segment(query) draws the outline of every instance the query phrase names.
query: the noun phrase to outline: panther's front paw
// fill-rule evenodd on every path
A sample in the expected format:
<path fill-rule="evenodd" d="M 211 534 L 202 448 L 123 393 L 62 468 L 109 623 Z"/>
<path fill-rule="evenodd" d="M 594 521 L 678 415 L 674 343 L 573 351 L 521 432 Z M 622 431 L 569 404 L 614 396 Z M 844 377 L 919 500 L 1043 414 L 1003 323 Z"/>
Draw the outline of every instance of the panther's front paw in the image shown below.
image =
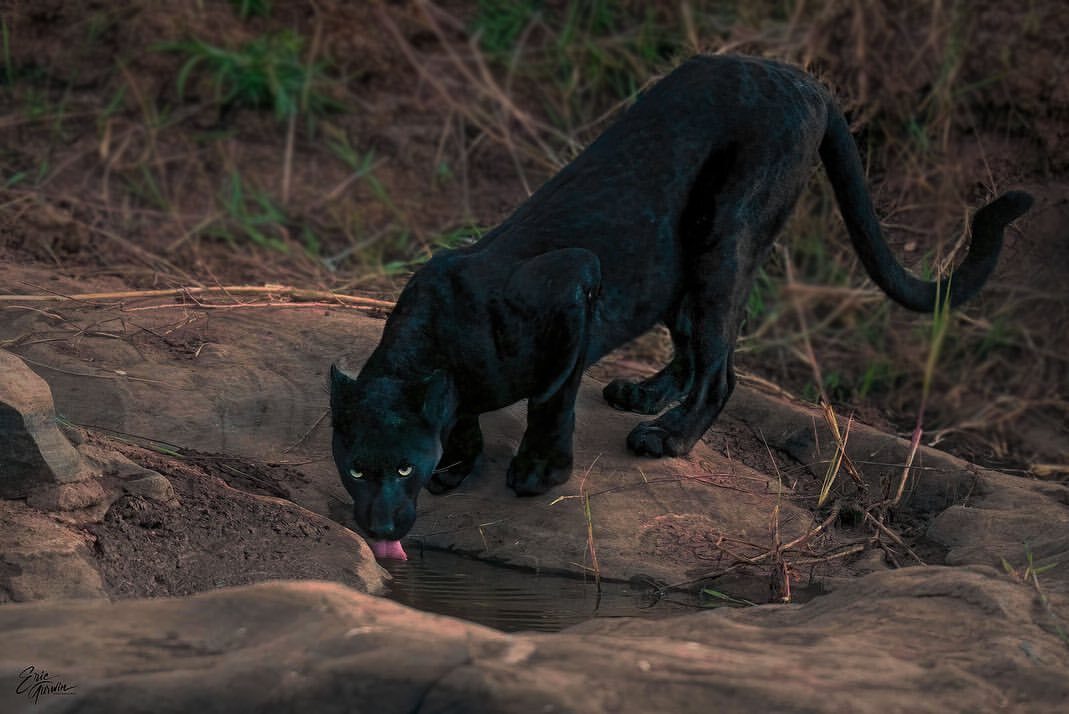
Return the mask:
<path fill-rule="evenodd" d="M 572 457 L 540 458 L 518 453 L 511 461 L 507 475 L 507 485 L 519 496 L 531 496 L 543 494 L 551 488 L 564 483 L 570 478 L 572 467 Z"/>
<path fill-rule="evenodd" d="M 686 455 L 690 450 L 690 446 L 682 440 L 654 422 L 642 422 L 633 429 L 627 439 L 628 448 L 637 455 L 658 458 L 665 456 L 673 457 Z"/>
<path fill-rule="evenodd" d="M 659 394 L 639 383 L 635 383 L 622 379 L 615 379 L 603 389 L 603 396 L 609 405 L 620 410 L 643 414 L 655 414 L 660 412 L 665 405 L 664 396 Z"/>
<path fill-rule="evenodd" d="M 432 494 L 439 495 L 455 489 L 465 478 L 478 470 L 482 462 L 481 452 L 475 459 L 471 461 L 454 464 L 435 470 L 426 485 L 426 489 Z"/>

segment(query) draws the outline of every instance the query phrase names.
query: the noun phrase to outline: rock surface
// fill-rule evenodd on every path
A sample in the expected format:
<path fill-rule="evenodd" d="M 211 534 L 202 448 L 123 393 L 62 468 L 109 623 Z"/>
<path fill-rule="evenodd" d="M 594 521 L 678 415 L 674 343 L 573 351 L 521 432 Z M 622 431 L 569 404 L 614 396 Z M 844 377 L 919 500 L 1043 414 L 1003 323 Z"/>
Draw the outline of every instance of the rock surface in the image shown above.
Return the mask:
<path fill-rule="evenodd" d="M 602 576 L 626 580 L 639 574 L 674 583 L 717 568 L 722 536 L 752 544 L 750 555 L 770 546 L 772 514 L 777 512 L 781 542 L 807 530 L 818 519 L 796 499 L 790 487 L 807 471 L 809 479 L 821 479 L 834 442 L 816 409 L 740 387 L 713 429 L 687 459 L 635 459 L 624 450 L 625 435 L 643 417 L 613 411 L 601 400 L 598 382 L 587 379 L 579 398 L 575 473 L 571 481 L 543 497 L 518 499 L 506 488 L 504 474 L 525 425 L 522 403 L 482 418 L 487 454 L 482 471 L 445 496 L 423 494 L 413 538 L 431 546 L 460 550 L 493 561 L 580 574 L 592 567 L 592 542 Z M 330 460 L 326 380 L 330 362 L 340 360 L 354 372 L 377 343 L 383 323 L 349 310 L 325 309 L 323 313 L 270 308 L 256 311 L 218 311 L 183 338 L 191 343 L 179 351 L 142 329 L 121 340 L 83 335 L 77 353 L 43 341 L 19 349 L 36 363 L 60 369 L 47 371 L 60 410 L 73 420 L 199 450 L 281 462 L 300 461 L 305 480 L 287 484 L 289 498 L 304 507 L 352 527 L 347 496 Z M 956 562 L 999 566 L 1003 556 L 1016 566 L 1026 560 L 1025 541 L 1048 562 L 1069 559 L 1063 533 L 1069 532 L 1069 489 L 987 472 L 933 449 L 920 448 L 903 505 L 919 518 L 933 520 L 930 539 Z M 854 423 L 847 450 L 860 465 L 871 495 L 896 484 L 909 447 L 906 441 Z M 0 338 L 57 329 L 35 312 L 25 312 L 0 327 Z M 72 305 L 62 309 L 70 329 L 102 319 L 109 309 Z M 139 313 L 144 328 L 156 328 L 175 318 L 170 310 L 155 325 L 152 312 Z M 1069 568 L 1056 568 L 1045 575 L 1069 590 Z M 794 476 L 779 478 L 778 472 L 789 467 Z"/>
<path fill-rule="evenodd" d="M 375 344 L 383 323 L 332 309 L 316 320 L 284 310 L 272 316 L 219 312 L 188 354 L 148 342 L 149 329 L 123 340 L 83 337 L 76 353 L 43 341 L 20 348 L 49 374 L 60 410 L 75 421 L 203 450 L 302 464 L 280 488 L 294 501 L 244 493 L 161 458 L 111 459 L 89 439 L 78 445 L 107 487 L 104 520 L 81 531 L 20 503 L 0 502 L 0 541 L 14 544 L 0 559 L 0 591 L 6 599 L 97 598 L 4 605 L 1 615 L 0 680 L 12 683 L 30 666 L 76 689 L 44 694 L 36 705 L 12 686 L 0 689 L 0 710 L 95 711 L 529 711 L 1057 711 L 1069 699 L 1068 568 L 1034 569 L 1069 560 L 1069 489 L 986 471 L 930 449 L 920 449 L 905 492 L 903 512 L 927 527 L 926 545 L 955 567 L 918 567 L 839 579 L 830 593 L 805 604 L 704 612 L 660 621 L 596 620 L 558 635 L 513 635 L 414 611 L 358 593 L 335 582 L 266 583 L 178 598 L 108 603 L 99 598 L 154 593 L 142 583 L 123 592 L 95 572 L 86 544 L 91 536 L 119 574 L 177 560 L 175 568 L 152 571 L 162 592 L 189 592 L 261 578 L 247 560 L 266 557 L 238 544 L 238 510 L 271 530 L 250 535 L 268 549 L 288 540 L 318 542 L 345 567 L 371 558 L 365 543 L 326 519 L 348 523 L 348 505 L 329 458 L 325 376 L 329 362 L 349 353 L 357 366 Z M 818 520 L 795 488 L 804 479 L 821 477 L 833 442 L 812 408 L 741 388 L 703 444 L 687 459 L 641 460 L 624 452 L 624 436 L 640 417 L 611 411 L 600 401 L 599 384 L 588 380 L 580 395 L 576 476 L 542 499 L 516 499 L 504 485 L 504 470 L 523 429 L 522 404 L 484 417 L 488 456 L 483 470 L 446 497 L 424 497 L 415 540 L 519 565 L 586 573 L 596 552 L 603 577 L 682 579 L 714 569 L 725 539 L 744 556 L 805 532 Z M 897 485 L 908 443 L 854 424 L 848 446 L 866 482 L 841 491 L 879 496 Z M 0 338 L 50 328 L 29 312 L 0 328 Z M 104 308 L 64 307 L 68 325 L 99 321 Z M 184 562 L 211 576 L 183 591 Z M 170 549 L 185 536 L 201 560 L 176 558 Z M 310 575 L 326 560 L 312 554 Z"/>
<path fill-rule="evenodd" d="M 277 711 L 354 712 L 661 712 L 848 711 L 852 712 L 1061 711 L 1069 697 L 1069 646 L 1043 623 L 1035 592 L 988 568 L 910 568 L 867 576 L 809 604 L 705 612 L 659 621 L 599 620 L 556 635 L 508 635 L 472 624 L 417 612 L 328 583 L 273 583 L 217 591 L 188 598 L 120 603 L 36 603 L 0 607 L 0 631 L 7 643 L 0 655 L 0 710 L 96 713 Z M 68 694 L 42 694 L 37 705 L 13 691 L 20 672 L 30 665 L 72 688 Z"/>
<path fill-rule="evenodd" d="M 643 417 L 608 409 L 600 393 L 600 384 L 588 379 L 582 386 L 577 404 L 575 466 L 572 479 L 544 496 L 519 499 L 507 487 L 503 476 L 525 429 L 525 406 L 516 405 L 481 418 L 486 446 L 482 471 L 442 498 L 426 497 L 412 536 L 432 546 L 477 554 L 481 558 L 541 569 L 578 572 L 596 563 L 602 577 L 626 580 L 638 575 L 675 583 L 716 567 L 722 555 L 718 547 L 724 537 L 756 546 L 738 545 L 740 552 L 752 555 L 770 544 L 770 517 L 779 503 L 781 537 L 786 541 L 800 536 L 815 522 L 811 513 L 790 500 L 791 488 L 779 485 L 771 468 L 764 473 L 743 463 L 729 461 L 700 441 L 688 457 L 654 461 L 635 457 L 626 451 L 625 436 Z"/>
<path fill-rule="evenodd" d="M 518 499 L 506 488 L 504 475 L 525 423 L 522 403 L 483 418 L 488 453 L 482 471 L 446 497 L 423 495 L 414 538 L 434 547 L 455 549 L 522 566 L 579 573 L 592 566 L 595 553 L 602 576 L 625 580 L 639 574 L 670 581 L 686 580 L 697 562 L 718 558 L 714 545 L 725 535 L 754 545 L 748 552 L 770 542 L 769 517 L 778 504 L 783 539 L 795 538 L 813 523 L 812 515 L 792 502 L 766 461 L 762 470 L 724 457 L 701 442 L 688 459 L 637 460 L 625 451 L 624 438 L 640 417 L 610 410 L 600 397 L 598 384 L 588 380 L 581 393 L 575 476 L 568 484 L 541 498 Z M 60 409 L 74 421 L 206 452 L 221 452 L 265 460 L 304 461 L 300 469 L 310 482 L 289 484 L 290 498 L 304 507 L 351 525 L 347 496 L 330 460 L 326 375 L 329 363 L 346 357 L 354 370 L 376 345 L 383 323 L 346 310 L 329 310 L 320 318 L 281 309 L 270 316 L 223 312 L 214 314 L 194 359 L 145 338 L 142 330 L 126 341 L 84 336 L 77 355 L 42 342 L 24 348 L 36 364 L 47 365 Z M 7 329 L 18 334 L 55 329 L 29 314 L 18 317 Z M 63 312 L 70 324 L 100 319 L 101 308 L 68 307 Z M 592 520 L 586 523 L 588 496 Z M 87 380 L 81 372 L 102 377 Z"/>
<path fill-rule="evenodd" d="M 1069 486 L 1011 476 L 982 468 L 935 449 L 919 448 L 903 502 L 913 515 L 930 520 L 926 535 L 931 544 L 947 549 L 943 562 L 952 565 L 976 564 L 1002 567 L 1003 559 L 1013 567 L 1023 567 L 1030 560 L 1040 567 L 1054 563 L 1069 563 Z M 832 455 L 832 439 L 826 428 L 814 429 L 817 411 L 750 390 L 740 389 L 726 410 L 728 419 L 736 419 L 760 429 L 768 443 L 819 474 Z M 860 466 L 869 493 L 880 494 L 896 487 L 910 448 L 909 442 L 855 422 L 851 428 L 847 451 Z M 1060 592 L 1069 594 L 1069 568 L 1057 567 L 1045 571 L 1043 579 Z"/>
<path fill-rule="evenodd" d="M 587 380 L 579 396 L 575 471 L 572 480 L 542 498 L 515 498 L 505 485 L 505 470 L 525 427 L 523 403 L 482 418 L 487 454 L 482 470 L 445 497 L 423 494 L 413 539 L 432 546 L 457 549 L 481 558 L 552 571 L 587 572 L 596 554 L 602 576 L 627 579 L 640 574 L 674 582 L 716 569 L 723 537 L 754 545 L 742 553 L 752 555 L 772 543 L 771 522 L 777 507 L 781 541 L 794 537 L 815 524 L 815 516 L 795 499 L 791 489 L 800 463 L 814 480 L 821 478 L 834 441 L 815 409 L 740 386 L 707 438 L 686 459 L 638 460 L 624 450 L 624 437 L 642 417 L 616 412 L 602 401 L 599 383 Z M 320 315 L 281 308 L 256 311 L 218 311 L 196 331 L 196 344 L 175 352 L 174 341 L 163 345 L 142 329 L 124 341 L 83 336 L 76 351 L 57 349 L 58 340 L 19 347 L 33 362 L 60 369 L 47 372 L 60 409 L 72 420 L 200 451 L 229 453 L 266 461 L 300 462 L 305 481 L 288 484 L 290 498 L 306 508 L 352 526 L 347 500 L 330 459 L 326 380 L 329 362 L 338 360 L 355 372 L 377 342 L 383 323 L 350 310 L 327 309 Z M 1039 554 L 1054 559 L 1068 549 L 1054 534 L 1069 531 L 1069 491 L 1065 486 L 1032 482 L 992 474 L 933 449 L 919 449 L 904 506 L 919 517 L 932 518 L 946 512 L 931 530 L 933 542 L 961 561 L 997 565 L 1004 556 L 1015 564 L 1024 561 L 1024 539 L 1041 539 Z M 847 446 L 874 493 L 896 483 L 909 448 L 907 441 L 854 423 Z M 35 312 L 25 312 L 0 328 L 0 337 L 56 329 Z M 71 305 L 62 311 L 72 329 L 101 319 L 106 309 Z M 139 313 L 145 328 L 162 327 L 175 315 L 150 312 Z M 1001 526 L 996 528 L 973 521 L 979 513 L 991 519 L 997 512 Z M 795 475 L 780 484 L 778 470 L 792 466 Z M 1051 574 L 1069 586 L 1069 575 Z"/>
<path fill-rule="evenodd" d="M 56 423 L 51 392 L 47 383 L 27 366 L 18 356 L 0 349 L 0 462 L 0 498 L 25 498 L 34 494 L 40 507 L 69 510 L 86 507 L 98 502 L 101 494 L 92 482 L 75 485 L 89 480 L 93 475 L 81 456 L 60 431 Z"/>
<path fill-rule="evenodd" d="M 99 572 L 93 562 L 85 536 L 50 517 L 17 501 L 0 500 L 0 603 L 69 598 L 103 598 L 105 593 Z"/>

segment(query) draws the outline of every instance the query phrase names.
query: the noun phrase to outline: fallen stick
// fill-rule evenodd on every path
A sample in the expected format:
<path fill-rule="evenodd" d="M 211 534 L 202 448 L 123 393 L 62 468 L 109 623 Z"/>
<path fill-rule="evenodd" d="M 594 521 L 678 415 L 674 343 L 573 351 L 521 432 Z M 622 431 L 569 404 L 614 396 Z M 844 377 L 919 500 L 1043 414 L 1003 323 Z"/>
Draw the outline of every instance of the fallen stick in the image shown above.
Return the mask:
<path fill-rule="evenodd" d="M 907 544 L 903 540 L 900 536 L 890 529 L 879 520 L 872 516 L 871 512 L 865 511 L 865 519 L 875 525 L 878 529 L 889 537 L 897 544 L 904 548 L 920 565 L 925 566 L 927 565 L 923 559 Z"/>
<path fill-rule="evenodd" d="M 386 309 L 395 308 L 395 302 L 357 296 L 346 295 L 327 291 L 303 289 L 279 285 L 257 286 L 186 287 L 182 288 L 134 291 L 125 291 L 75 294 L 0 295 L 0 302 L 80 300 L 114 300 L 165 297 L 178 297 L 200 295 L 276 295 L 300 301 L 335 301 L 343 304 Z"/>
<path fill-rule="evenodd" d="M 120 310 L 125 313 L 175 309 L 198 310 L 232 310 L 253 308 L 292 309 L 321 309 L 342 306 L 335 302 L 284 302 L 258 301 L 227 303 L 214 303 L 198 301 L 194 303 L 182 303 L 147 305 L 132 307 L 125 307 Z M 348 307 L 356 307 L 368 309 L 380 309 L 374 306 L 346 305 Z"/>

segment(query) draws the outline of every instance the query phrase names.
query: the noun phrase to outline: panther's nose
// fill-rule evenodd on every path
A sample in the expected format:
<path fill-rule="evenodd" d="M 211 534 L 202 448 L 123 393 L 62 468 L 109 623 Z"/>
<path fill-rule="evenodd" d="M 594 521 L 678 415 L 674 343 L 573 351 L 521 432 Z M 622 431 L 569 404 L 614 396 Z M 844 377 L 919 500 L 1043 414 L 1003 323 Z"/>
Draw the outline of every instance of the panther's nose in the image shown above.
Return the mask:
<path fill-rule="evenodd" d="M 388 524 L 373 524 L 369 526 L 367 530 L 370 537 L 377 540 L 398 540 L 401 536 L 400 530 L 392 523 Z"/>
<path fill-rule="evenodd" d="M 367 531 L 371 537 L 384 540 L 395 540 L 405 535 L 411 524 L 407 514 L 414 510 L 413 505 L 406 496 L 403 485 L 399 479 L 387 479 L 381 483 L 380 489 L 373 500 L 368 514 Z"/>
<path fill-rule="evenodd" d="M 393 540 L 399 538 L 401 534 L 395 515 L 395 510 L 391 504 L 380 501 L 372 506 L 370 517 L 370 521 L 367 525 L 368 534 L 373 538 L 385 540 Z"/>

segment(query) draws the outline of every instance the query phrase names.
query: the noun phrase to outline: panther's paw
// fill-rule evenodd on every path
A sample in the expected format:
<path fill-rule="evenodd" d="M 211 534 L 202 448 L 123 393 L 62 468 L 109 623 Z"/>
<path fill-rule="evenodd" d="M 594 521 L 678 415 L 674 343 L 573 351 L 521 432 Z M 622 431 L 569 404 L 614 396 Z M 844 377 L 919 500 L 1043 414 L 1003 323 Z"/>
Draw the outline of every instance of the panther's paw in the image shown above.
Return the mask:
<path fill-rule="evenodd" d="M 682 440 L 654 422 L 642 422 L 633 429 L 627 439 L 628 448 L 637 455 L 658 458 L 666 456 L 671 457 L 687 455 L 691 447 Z"/>
<path fill-rule="evenodd" d="M 478 470 L 482 462 L 481 452 L 474 460 L 451 465 L 435 470 L 425 487 L 432 494 L 439 495 L 455 489 L 467 477 Z"/>
<path fill-rule="evenodd" d="M 539 458 L 524 454 L 517 454 L 511 461 L 507 475 L 507 485 L 519 496 L 531 496 L 543 494 L 551 488 L 564 483 L 570 478 L 572 467 L 571 457 Z"/>
<path fill-rule="evenodd" d="M 643 414 L 658 414 L 665 405 L 664 395 L 655 394 L 654 390 L 645 387 L 640 383 L 635 383 L 622 379 L 615 379 L 603 389 L 603 396 L 609 405 L 620 410 Z"/>

